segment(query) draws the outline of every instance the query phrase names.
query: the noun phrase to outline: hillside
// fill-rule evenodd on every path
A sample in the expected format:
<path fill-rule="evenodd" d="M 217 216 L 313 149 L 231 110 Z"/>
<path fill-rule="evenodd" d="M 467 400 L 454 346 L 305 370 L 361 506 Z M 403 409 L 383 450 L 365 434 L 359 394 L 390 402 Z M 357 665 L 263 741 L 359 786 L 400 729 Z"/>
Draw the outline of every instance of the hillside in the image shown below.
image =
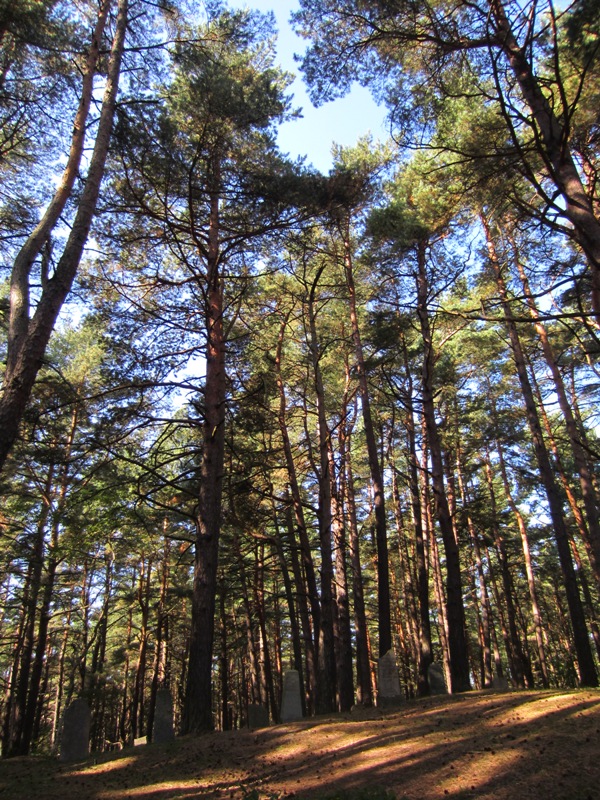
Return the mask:
<path fill-rule="evenodd" d="M 321 795 L 348 800 L 383 797 L 386 790 L 398 800 L 437 800 L 441 798 L 493 800 L 518 800 L 526 798 L 550 800 L 596 800 L 600 795 L 600 691 L 526 692 L 500 694 L 476 692 L 460 696 L 411 701 L 394 713 L 366 710 L 252 731 L 238 731 L 183 738 L 167 746 L 146 746 L 97 757 L 76 765 L 62 765 L 50 758 L 19 758 L 0 763 L 0 797 L 4 800 L 125 800 L 188 800 L 192 798 L 221 798 L 263 800 L 292 796 L 311 798 Z"/>

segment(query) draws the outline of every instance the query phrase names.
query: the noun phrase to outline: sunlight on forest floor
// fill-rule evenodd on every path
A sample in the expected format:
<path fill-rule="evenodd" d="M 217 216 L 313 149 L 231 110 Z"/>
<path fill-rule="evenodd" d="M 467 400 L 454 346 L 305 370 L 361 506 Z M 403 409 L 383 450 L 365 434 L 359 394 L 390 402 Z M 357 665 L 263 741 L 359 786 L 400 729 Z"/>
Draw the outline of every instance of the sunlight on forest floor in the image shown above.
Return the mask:
<path fill-rule="evenodd" d="M 12 800 L 33 797 L 54 800 L 186 800 L 193 798 L 241 800 L 279 800 L 286 797 L 307 798 L 327 797 L 354 800 L 353 791 L 380 788 L 393 792 L 398 800 L 468 800 L 516 800 L 542 797 L 546 800 L 594 800 L 600 785 L 600 762 L 596 754 L 600 726 L 600 691 L 537 692 L 526 691 L 501 694 L 480 692 L 410 701 L 394 712 L 373 710 L 313 719 L 253 731 L 243 730 L 182 738 L 166 746 L 145 746 L 123 752 L 92 755 L 86 765 L 65 766 L 53 759 L 38 757 L 7 760 L 0 764 L 0 797 Z"/>

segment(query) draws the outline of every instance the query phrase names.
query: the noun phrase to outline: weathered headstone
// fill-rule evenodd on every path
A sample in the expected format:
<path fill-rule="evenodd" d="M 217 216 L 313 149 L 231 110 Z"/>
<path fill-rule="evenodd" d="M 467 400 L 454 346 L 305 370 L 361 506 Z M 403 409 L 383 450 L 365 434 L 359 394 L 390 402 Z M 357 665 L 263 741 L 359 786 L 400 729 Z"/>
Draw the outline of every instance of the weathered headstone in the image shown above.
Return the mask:
<path fill-rule="evenodd" d="M 509 685 L 507 680 L 505 677 L 496 675 L 493 679 L 492 684 L 492 688 L 496 691 L 501 692 L 505 692 L 509 690 Z"/>
<path fill-rule="evenodd" d="M 250 704 L 248 707 L 248 728 L 253 729 L 264 728 L 269 726 L 269 716 L 267 708 L 261 704 Z"/>
<path fill-rule="evenodd" d="M 442 665 L 436 662 L 432 662 L 428 668 L 428 681 L 431 695 L 442 695 L 448 693 L 443 669 Z"/>
<path fill-rule="evenodd" d="M 394 651 L 390 649 L 386 654 L 378 659 L 378 694 L 377 705 L 380 707 L 386 707 L 399 705 L 403 699 L 401 692 L 398 671 Z"/>
<path fill-rule="evenodd" d="M 281 710 L 280 717 L 282 722 L 287 722 L 299 720 L 303 718 L 300 688 L 300 679 L 298 670 L 289 670 L 284 673 L 283 680 L 283 688 Z"/>
<path fill-rule="evenodd" d="M 173 704 L 171 695 L 169 689 L 161 689 L 157 691 L 153 731 L 152 739 L 153 743 L 160 744 L 173 741 L 175 737 L 173 726 Z"/>
<path fill-rule="evenodd" d="M 74 762 L 86 759 L 89 753 L 89 740 L 91 717 L 90 707 L 86 699 L 78 698 L 72 702 L 64 712 L 63 723 L 60 745 L 60 760 L 64 762 Z"/>

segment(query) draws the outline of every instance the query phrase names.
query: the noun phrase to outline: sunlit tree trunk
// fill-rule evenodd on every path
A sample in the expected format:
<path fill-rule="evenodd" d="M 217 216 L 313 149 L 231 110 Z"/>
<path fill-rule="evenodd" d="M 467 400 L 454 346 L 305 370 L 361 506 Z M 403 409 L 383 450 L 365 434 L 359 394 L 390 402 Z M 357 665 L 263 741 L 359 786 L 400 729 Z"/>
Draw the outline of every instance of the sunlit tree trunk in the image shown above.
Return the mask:
<path fill-rule="evenodd" d="M 471 515 L 468 510 L 469 506 L 463 473 L 462 452 L 459 444 L 457 444 L 456 453 L 456 467 L 459 490 L 462 504 L 466 519 L 469 536 L 473 549 L 473 557 L 477 573 L 479 594 L 479 606 L 481 617 L 482 674 L 481 681 L 483 688 L 491 687 L 493 678 L 492 667 L 492 656 L 491 633 L 492 617 L 487 584 L 487 578 L 484 570 L 479 537 Z"/>
<path fill-rule="evenodd" d="M 345 480 L 343 484 L 350 532 L 350 553 L 352 573 L 352 578 L 357 680 L 357 701 L 368 707 L 373 705 L 373 688 L 370 664 L 370 652 L 365 605 L 361 558 L 360 537 L 358 526 L 356 504 L 356 494 L 351 455 L 352 427 L 347 419 L 346 424 L 345 445 L 343 462 L 345 470 Z M 357 412 L 355 403 L 352 421 L 356 419 Z"/>
<path fill-rule="evenodd" d="M 320 602 L 313 559 L 306 525 L 301 495 L 286 418 L 286 398 L 285 387 L 282 376 L 282 355 L 285 332 L 288 320 L 288 315 L 282 320 L 278 336 L 275 364 L 279 401 L 278 419 L 282 440 L 289 487 L 300 548 L 301 560 L 305 580 L 301 579 L 300 565 L 297 561 L 296 537 L 293 530 L 293 525 L 288 524 L 288 528 L 301 618 L 306 655 L 309 704 L 312 708 L 315 702 L 317 687 L 317 656 L 318 632 L 320 628 Z M 309 604 L 312 615 L 315 641 L 312 634 L 308 610 Z"/>
<path fill-rule="evenodd" d="M 551 373 L 559 405 L 564 419 L 573 458 L 579 478 L 588 527 L 584 527 L 582 533 L 587 544 L 597 584 L 600 585 L 600 511 L 592 477 L 592 471 L 582 441 L 580 430 L 574 415 L 548 333 L 542 321 L 529 285 L 528 279 L 518 253 L 515 249 L 514 260 L 522 284 L 525 297 L 539 338 L 546 363 Z"/>
<path fill-rule="evenodd" d="M 106 17 L 111 3 L 107 0 L 101 8 L 93 36 L 83 77 L 81 103 L 76 119 L 70 153 L 62 180 L 44 217 L 17 257 L 11 279 L 8 346 L 6 368 L 0 400 L 0 469 L 17 437 L 23 413 L 28 401 L 58 315 L 70 291 L 82 256 L 97 203 L 111 136 L 128 21 L 128 0 L 118 0 L 117 22 L 108 64 L 106 82 L 94 147 L 82 192 L 77 202 L 77 209 L 63 252 L 56 265 L 53 275 L 42 274 L 41 289 L 34 314 L 30 317 L 31 293 L 30 273 L 34 261 L 46 244 L 71 194 L 82 156 L 87 116 L 93 97 L 93 84 Z"/>
<path fill-rule="evenodd" d="M 516 325 L 512 316 L 508 295 L 488 221 L 482 216 L 482 222 L 486 235 L 490 262 L 494 270 L 504 312 L 506 325 L 509 333 L 513 355 L 525 403 L 527 418 L 535 454 L 547 498 L 562 572 L 573 631 L 573 638 L 578 661 L 579 679 L 582 686 L 597 686 L 598 680 L 588 636 L 569 545 L 569 537 L 564 518 L 562 503 L 541 429 L 539 418 Z"/>
<path fill-rule="evenodd" d="M 565 114 L 565 120 L 559 120 L 541 83 L 534 72 L 530 57 L 530 50 L 524 43 L 519 43 L 506 13 L 504 0 L 493 0 L 490 4 L 490 18 L 494 20 L 497 31 L 494 44 L 500 47 L 506 57 L 536 126 L 536 145 L 550 176 L 564 201 L 564 212 L 572 227 L 573 235 L 585 254 L 590 267 L 592 288 L 591 297 L 596 320 L 600 324 L 600 222 L 595 216 L 592 202 L 585 189 L 572 154 L 568 139 L 569 132 L 567 119 L 571 115 Z"/>
<path fill-rule="evenodd" d="M 373 494 L 376 534 L 377 554 L 379 656 L 384 656 L 392 647 L 389 577 L 389 565 L 384 485 L 372 415 L 368 380 L 358 319 L 349 223 L 347 219 L 340 225 L 344 249 L 344 267 L 349 298 L 352 339 L 354 345 L 356 368 L 359 384 L 364 429 Z"/>

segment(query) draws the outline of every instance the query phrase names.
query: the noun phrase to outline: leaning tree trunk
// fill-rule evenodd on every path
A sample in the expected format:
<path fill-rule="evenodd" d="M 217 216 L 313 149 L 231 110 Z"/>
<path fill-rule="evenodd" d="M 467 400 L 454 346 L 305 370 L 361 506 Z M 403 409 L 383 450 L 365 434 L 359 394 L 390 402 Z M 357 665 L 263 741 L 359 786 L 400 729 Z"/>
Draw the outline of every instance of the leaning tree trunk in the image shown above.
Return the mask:
<path fill-rule="evenodd" d="M 591 200 L 586 191 L 578 171 L 569 143 L 569 124 L 559 119 L 538 79 L 535 75 L 529 57 L 530 49 L 519 44 L 506 13 L 503 0 L 493 0 L 490 5 L 490 18 L 494 20 L 497 30 L 496 43 L 505 55 L 524 99 L 530 110 L 535 129 L 535 142 L 546 167 L 548 175 L 558 190 L 564 202 L 564 213 L 572 226 L 573 236 L 587 257 L 591 273 L 591 298 L 596 320 L 600 324 L 600 221 L 596 218 Z M 567 120 L 570 116 L 564 108 L 564 116 Z"/>
<path fill-rule="evenodd" d="M 546 327 L 542 323 L 525 271 L 515 251 L 515 261 L 527 303 L 541 344 L 545 359 L 552 376 L 557 399 L 563 416 L 574 462 L 579 478 L 587 522 L 587 528 L 583 527 L 582 534 L 587 546 L 593 571 L 597 585 L 600 585 L 600 511 L 593 481 L 593 476 L 576 419 L 569 401 L 564 383 Z"/>
<path fill-rule="evenodd" d="M 15 263 L 11 280 L 11 288 L 6 369 L 0 401 L 0 470 L 18 434 L 19 427 L 58 315 L 70 291 L 82 256 L 97 203 L 111 136 L 128 20 L 128 0 L 119 0 L 117 23 L 108 65 L 107 76 L 99 123 L 86 180 L 77 205 L 77 210 L 62 254 L 51 277 L 42 274 L 41 291 L 34 315 L 30 317 L 30 274 L 33 262 L 42 250 L 61 214 L 77 175 L 83 146 L 82 130 L 74 130 L 71 152 L 65 171 L 69 173 L 63 180 L 40 225 L 25 244 Z M 96 69 L 98 43 L 94 39 L 83 80 L 81 107 L 75 125 L 84 128 Z M 108 10 L 108 2 L 101 12 L 94 36 L 100 36 L 104 28 L 104 15 Z"/>
<path fill-rule="evenodd" d="M 403 424 L 406 432 L 407 440 L 408 484 L 415 539 L 417 600 L 419 624 L 419 646 L 417 688 L 419 696 L 427 696 L 430 692 L 428 673 L 429 667 L 433 660 L 432 649 L 429 592 L 429 580 L 427 536 L 424 530 L 424 518 L 421 493 L 419 483 L 419 475 L 420 467 L 417 454 L 417 442 L 415 422 L 414 391 L 412 372 L 409 366 L 408 349 L 403 336 L 401 343 L 406 385 L 403 401 L 406 411 Z"/>
<path fill-rule="evenodd" d="M 563 513 L 563 505 L 555 479 L 547 449 L 542 433 L 540 421 L 516 324 L 513 318 L 506 288 L 488 221 L 482 215 L 481 219 L 486 236 L 490 261 L 495 273 L 514 359 L 526 408 L 526 414 L 540 476 L 547 498 L 565 589 L 573 633 L 573 637 L 578 663 L 580 685 L 594 687 L 598 685 L 598 679 L 587 630 L 585 616 L 578 589 L 576 577 L 570 550 L 569 537 Z"/>

